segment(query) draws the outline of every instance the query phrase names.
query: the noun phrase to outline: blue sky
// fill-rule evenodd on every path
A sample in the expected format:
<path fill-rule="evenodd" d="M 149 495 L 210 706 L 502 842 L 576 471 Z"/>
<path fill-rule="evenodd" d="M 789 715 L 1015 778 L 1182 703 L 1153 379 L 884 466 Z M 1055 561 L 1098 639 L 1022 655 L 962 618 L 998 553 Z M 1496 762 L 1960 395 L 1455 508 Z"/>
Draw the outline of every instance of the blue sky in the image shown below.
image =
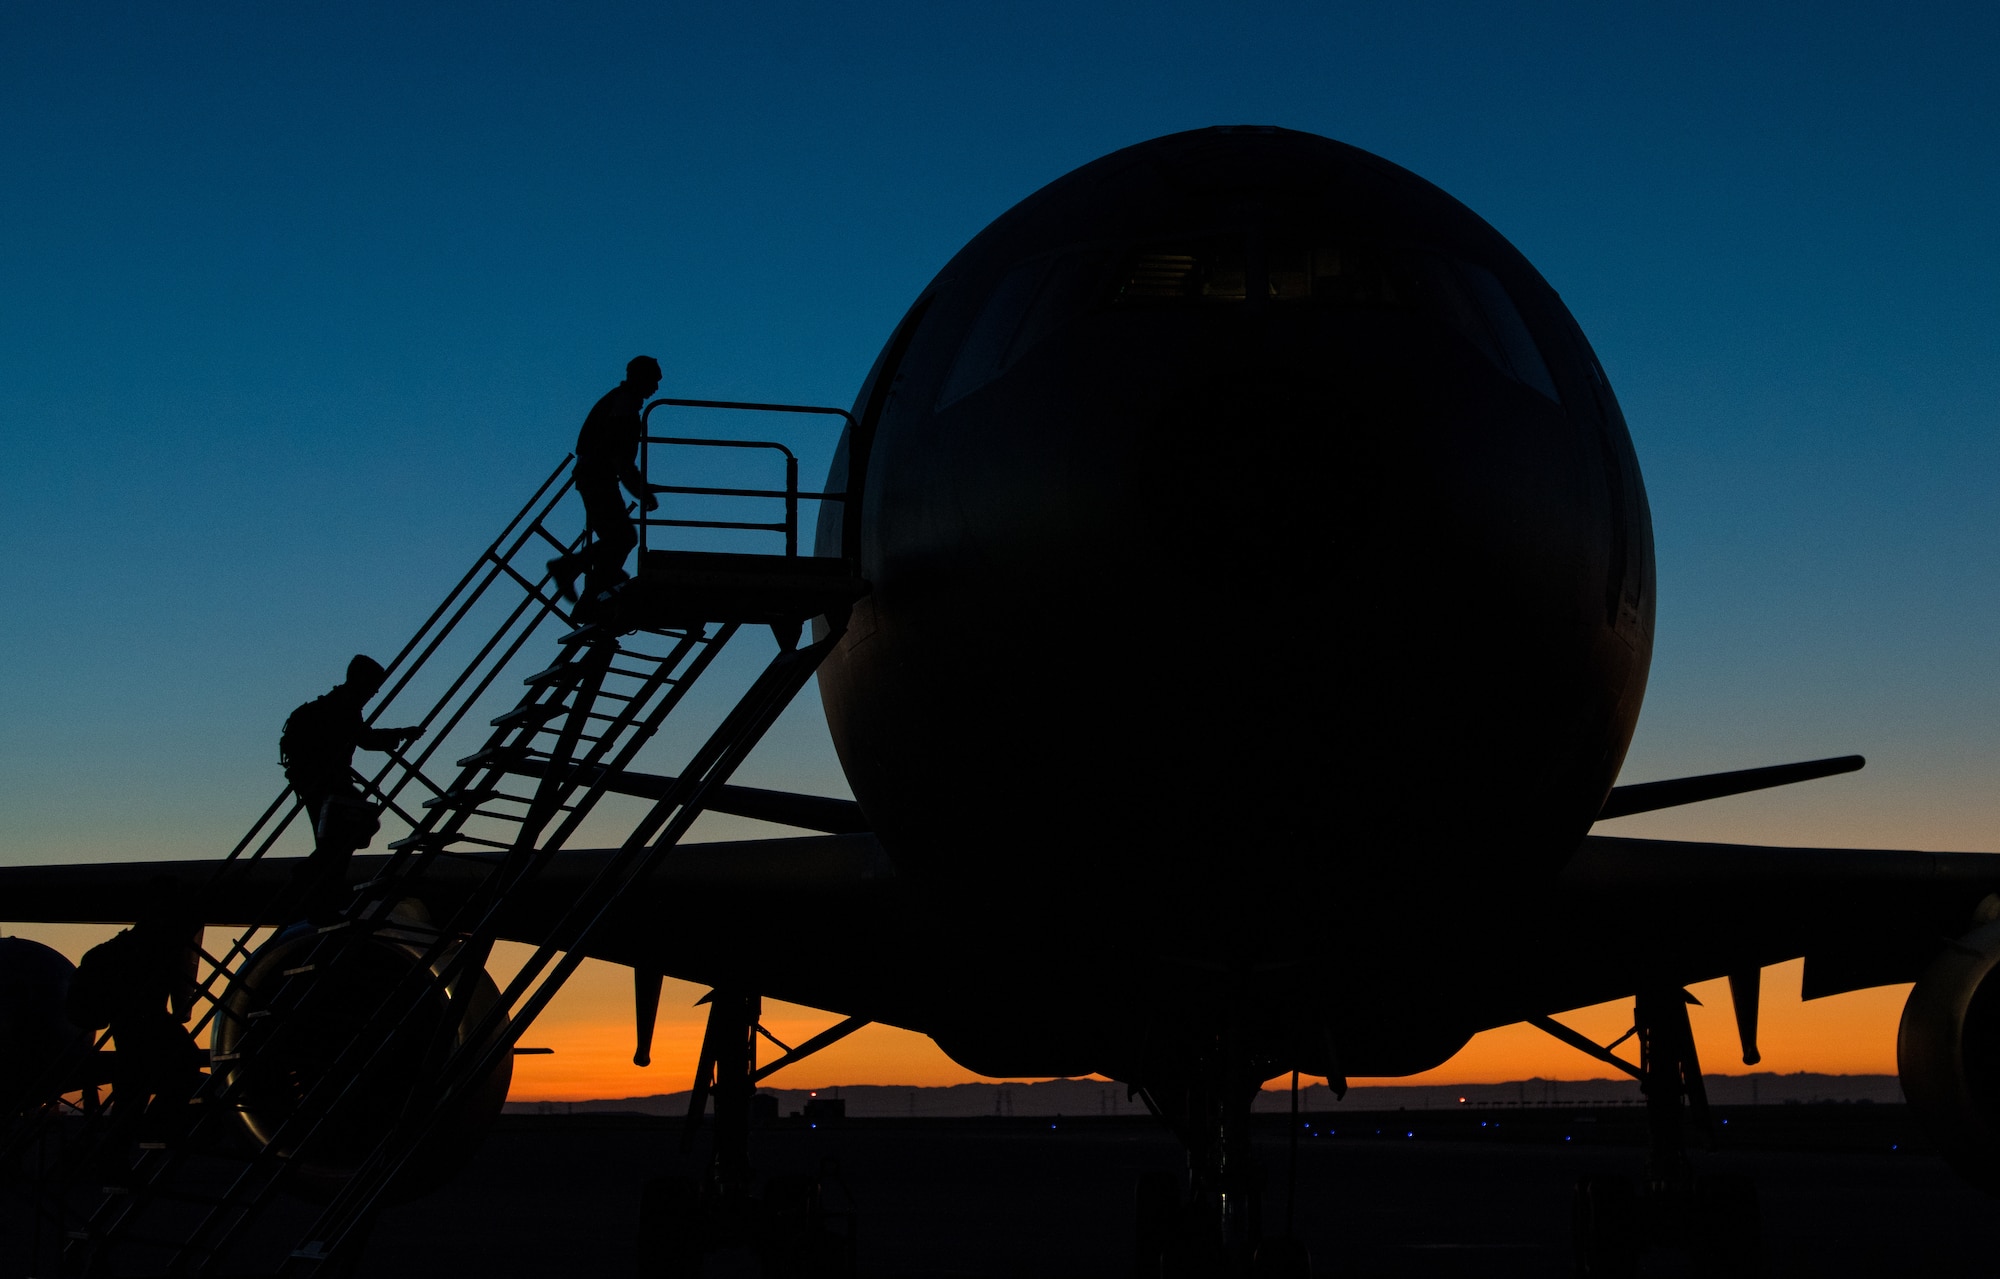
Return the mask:
<path fill-rule="evenodd" d="M 0 863 L 221 853 L 277 789 L 277 725 L 358 650 L 392 651 L 570 442 L 583 413 L 638 350 L 660 355 L 672 394 L 846 404 L 901 309 L 962 242 L 1030 190 L 1108 150 L 1176 129 L 1252 121 L 1320 132 L 1378 152 L 1452 191 L 1513 239 L 1563 295 L 1595 343 L 1630 418 L 1655 512 L 1661 571 L 1659 650 L 1628 781 L 1860 750 L 1872 759 L 1861 776 L 1618 823 L 1625 832 L 1792 842 L 2000 849 L 2000 497 L 2000 253 L 1992 228 L 2000 170 L 2000 17 L 1987 7 L 1392 4 L 423 6 L 18 3 L 0 24 L 0 662 Z M 812 705 L 802 705 L 752 765 L 756 781 L 838 793 L 842 783 Z M 831 433 L 802 426 L 790 437 L 817 473 Z"/>

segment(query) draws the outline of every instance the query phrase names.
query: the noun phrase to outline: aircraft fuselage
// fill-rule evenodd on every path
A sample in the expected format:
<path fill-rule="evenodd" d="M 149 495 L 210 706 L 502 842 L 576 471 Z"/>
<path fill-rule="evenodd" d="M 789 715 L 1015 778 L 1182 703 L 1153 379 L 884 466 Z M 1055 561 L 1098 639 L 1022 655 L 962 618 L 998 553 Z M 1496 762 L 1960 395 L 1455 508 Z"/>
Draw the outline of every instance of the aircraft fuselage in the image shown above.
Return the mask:
<path fill-rule="evenodd" d="M 1066 1008 L 1009 1009 L 997 988 L 986 1004 L 996 1041 L 1018 1019 L 1125 1029 L 1078 1031 L 1100 1055 L 1217 984 L 1323 986 L 1330 968 L 1401 967 L 1412 934 L 1474 921 L 1495 898 L 1545 885 L 1589 826 L 1624 757 L 1646 684 L 1654 606 L 1651 522 L 1623 416 L 1594 356 L 1556 293 L 1497 231 L 1439 189 L 1372 155 L 1310 134 L 1221 128 L 1157 139 L 1090 163 L 1021 201 L 956 254 L 912 307 L 866 381 L 827 488 L 857 495 L 821 521 L 820 553 L 853 553 L 873 588 L 820 676 L 829 722 L 847 776 L 899 872 L 961 939 L 1111 976 L 1132 1012 L 1107 1015 L 1101 987 Z M 940 1039 L 969 1063 L 981 1048 Z"/>

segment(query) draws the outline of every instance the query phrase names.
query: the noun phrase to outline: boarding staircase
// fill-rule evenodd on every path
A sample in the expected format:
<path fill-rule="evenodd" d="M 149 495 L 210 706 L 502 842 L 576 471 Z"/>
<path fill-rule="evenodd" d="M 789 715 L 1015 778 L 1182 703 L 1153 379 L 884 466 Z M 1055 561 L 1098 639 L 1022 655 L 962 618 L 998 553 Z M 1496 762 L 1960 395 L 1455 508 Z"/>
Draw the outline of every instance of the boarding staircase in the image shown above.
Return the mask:
<path fill-rule="evenodd" d="M 842 416 L 838 408 L 663 399 L 647 407 L 644 465 L 661 511 L 641 518 L 636 573 L 610 596 L 575 606 L 559 596 L 541 563 L 582 545 L 551 527 L 571 482 L 565 457 L 396 656 L 368 722 L 400 723 L 419 705 L 424 737 L 357 782 L 403 834 L 334 922 L 248 926 L 216 955 L 204 950 L 195 1033 L 210 1033 L 213 1058 L 182 1135 L 72 1161 L 41 1195 L 66 1237 L 54 1274 L 303 1275 L 346 1264 L 397 1186 L 422 1177 L 427 1153 L 491 1082 L 629 891 L 661 865 L 841 637 L 850 605 L 867 589 L 849 560 L 798 555 L 801 504 L 843 501 L 844 494 L 801 492 L 796 455 L 779 442 L 654 435 L 653 415 L 664 410 Z M 618 837 L 587 886 L 548 908 L 543 872 L 585 832 Z M 687 458 L 775 456 L 785 468 L 782 487 L 748 481 L 732 466 L 713 485 L 651 483 L 668 449 L 676 479 L 695 471 Z M 261 860 L 302 828 L 297 801 L 282 793 L 230 853 L 229 863 Z M 502 934 L 535 947 L 504 988 L 494 989 L 484 968 Z M 686 540 L 781 536 L 783 553 L 685 548 Z M 769 659 L 721 662 L 767 628 L 777 643 Z M 684 756 L 670 774 L 635 771 L 649 745 Z M 299 906 L 282 887 L 259 919 L 291 919 Z M 471 726 L 498 704 L 510 674 L 524 691 L 475 733 Z M 533 937 L 519 933 L 522 902 L 541 905 Z M 439 766 L 458 742 L 475 746 L 447 770 Z M 449 902 L 435 914 L 414 903 Z"/>

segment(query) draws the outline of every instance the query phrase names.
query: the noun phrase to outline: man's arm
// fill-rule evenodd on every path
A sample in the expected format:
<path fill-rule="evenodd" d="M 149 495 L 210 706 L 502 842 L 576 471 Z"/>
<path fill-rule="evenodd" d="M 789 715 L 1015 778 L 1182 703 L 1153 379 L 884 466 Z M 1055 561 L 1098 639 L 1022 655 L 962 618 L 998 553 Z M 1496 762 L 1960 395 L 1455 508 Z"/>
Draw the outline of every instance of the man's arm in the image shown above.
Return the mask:
<path fill-rule="evenodd" d="M 649 490 L 646 480 L 634 463 L 627 463 L 621 474 L 621 481 L 626 489 L 638 500 L 644 510 L 651 511 L 657 508 L 658 500 Z"/>
<path fill-rule="evenodd" d="M 649 488 L 646 478 L 639 469 L 637 462 L 644 430 L 644 418 L 635 405 L 628 424 L 630 447 L 625 452 L 620 479 L 627 491 L 640 502 L 642 510 L 650 512 L 658 507 L 658 501 Z"/>
<path fill-rule="evenodd" d="M 422 735 L 424 729 L 414 726 L 394 728 L 380 727 L 363 728 L 355 739 L 361 748 L 379 751 L 388 751 L 415 740 Z"/>

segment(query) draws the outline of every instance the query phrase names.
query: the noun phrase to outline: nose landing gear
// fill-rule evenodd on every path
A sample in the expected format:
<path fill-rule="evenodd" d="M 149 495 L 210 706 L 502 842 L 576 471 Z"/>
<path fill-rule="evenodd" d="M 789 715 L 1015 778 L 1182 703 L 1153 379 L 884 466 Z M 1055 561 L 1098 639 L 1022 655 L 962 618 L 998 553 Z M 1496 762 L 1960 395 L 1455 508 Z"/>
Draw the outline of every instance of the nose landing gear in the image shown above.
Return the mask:
<path fill-rule="evenodd" d="M 1217 1044 L 1197 1056 L 1188 1070 L 1154 1076 L 1136 1090 L 1151 1111 L 1169 1125 L 1187 1154 L 1187 1174 L 1148 1173 L 1137 1186 L 1137 1221 L 1133 1273 L 1139 1279 L 1309 1279 L 1312 1267 L 1306 1249 L 1287 1232 L 1284 1239 L 1263 1238 L 1267 1177 L 1250 1140 L 1250 1110 L 1264 1080 L 1277 1073 L 1272 1064 Z"/>
<path fill-rule="evenodd" d="M 706 997 L 710 1010 L 684 1135 L 684 1152 L 693 1149 L 705 1109 L 712 1097 L 714 1110 L 710 1151 L 702 1177 L 668 1176 L 655 1179 L 645 1189 L 638 1239 L 642 1272 L 670 1279 L 695 1279 L 719 1273 L 756 1275 L 766 1279 L 851 1279 L 855 1272 L 854 1213 L 835 1159 L 822 1159 L 817 1174 L 756 1176 L 750 1158 L 751 1133 L 757 1113 L 757 1082 L 764 1076 L 846 1036 L 867 1023 L 854 1016 L 794 1048 L 779 1043 L 785 1055 L 759 1069 L 756 1037 L 777 1040 L 761 1026 L 762 997 L 741 991 L 717 989 Z M 657 1000 L 659 983 L 643 976 L 639 983 L 640 1057 L 650 1056 L 651 1002 Z M 776 1119 L 775 1105 L 763 1113 L 766 1121 Z"/>
<path fill-rule="evenodd" d="M 1579 1180 L 1574 1203 L 1574 1234 L 1578 1274 L 1596 1279 L 1617 1279 L 1640 1274 L 1667 1273 L 1750 1279 L 1759 1273 L 1761 1246 L 1757 1188 L 1748 1177 L 1697 1171 L 1687 1152 L 1686 1129 L 1690 1124 L 1712 1132 L 1706 1097 L 1686 1008 L 1692 997 L 1676 987 L 1641 991 L 1635 1000 L 1634 1030 L 1641 1047 L 1641 1064 L 1636 1068 L 1589 1042 L 1585 1050 L 1637 1076 L 1646 1099 L 1650 1150 L 1643 1178 L 1595 1176 Z M 1569 1032 L 1557 1036 L 1573 1043 L 1581 1037 Z M 1557 1024 L 1534 1019 L 1545 1030 Z"/>

